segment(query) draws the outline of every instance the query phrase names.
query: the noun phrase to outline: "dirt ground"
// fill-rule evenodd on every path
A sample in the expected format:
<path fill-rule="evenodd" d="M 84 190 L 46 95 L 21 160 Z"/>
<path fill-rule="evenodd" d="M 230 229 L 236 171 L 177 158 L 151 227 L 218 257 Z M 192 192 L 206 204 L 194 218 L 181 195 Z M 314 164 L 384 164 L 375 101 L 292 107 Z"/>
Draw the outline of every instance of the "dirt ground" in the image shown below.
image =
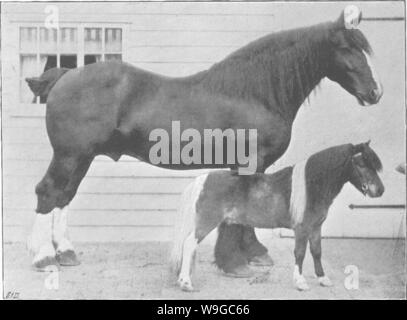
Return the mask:
<path fill-rule="evenodd" d="M 169 273 L 167 264 L 169 243 L 150 242 L 124 243 L 76 243 L 76 250 L 81 260 L 81 265 L 74 267 L 63 267 L 56 275 L 57 290 L 49 290 L 45 284 L 49 279 L 50 273 L 39 273 L 30 269 L 30 258 L 23 243 L 4 243 L 4 293 L 17 293 L 20 299 L 210 299 L 404 299 L 406 295 L 405 260 L 405 240 L 323 239 L 323 260 L 326 273 L 334 283 L 334 287 L 324 288 L 319 286 L 313 272 L 312 259 L 308 251 L 304 266 L 304 273 L 311 289 L 306 292 L 299 292 L 292 287 L 293 258 L 293 238 L 274 238 L 265 243 L 276 264 L 273 268 L 255 267 L 256 276 L 249 279 L 236 279 L 223 276 L 213 264 L 213 245 L 205 244 L 199 247 L 197 268 L 193 281 L 197 291 L 191 293 L 179 291 Z M 359 290 L 345 290 L 344 281 L 347 276 L 344 272 L 346 265 L 356 265 L 359 270 Z"/>

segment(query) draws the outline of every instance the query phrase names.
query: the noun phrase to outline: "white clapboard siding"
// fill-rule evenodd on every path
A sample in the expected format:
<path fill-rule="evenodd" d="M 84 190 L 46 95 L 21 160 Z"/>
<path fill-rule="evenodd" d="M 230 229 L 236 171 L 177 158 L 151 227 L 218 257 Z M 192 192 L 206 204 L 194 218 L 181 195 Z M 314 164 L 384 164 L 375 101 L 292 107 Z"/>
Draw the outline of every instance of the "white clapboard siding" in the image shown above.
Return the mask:
<path fill-rule="evenodd" d="M 44 8 L 48 5 L 57 5 L 61 23 L 119 24 L 126 28 L 123 53 L 127 61 L 141 68 L 169 76 L 186 76 L 206 69 L 240 47 L 268 33 L 284 29 L 307 25 L 338 18 L 344 3 L 306 3 L 234 2 L 214 3 L 162 2 L 82 3 L 6 3 L 2 5 L 2 71 L 3 205 L 4 241 L 20 241 L 26 238 L 35 215 L 36 200 L 34 189 L 43 176 L 52 156 L 52 151 L 45 129 L 45 105 L 23 105 L 18 103 L 18 74 L 19 70 L 18 29 L 19 24 L 42 23 L 45 17 Z M 361 28 L 371 42 L 377 57 L 374 62 L 385 86 L 385 94 L 379 106 L 362 110 L 349 95 L 330 82 L 323 82 L 322 93 L 311 99 L 311 107 L 300 111 L 294 127 L 293 140 L 286 154 L 276 166 L 294 163 L 322 148 L 350 141 L 358 142 L 371 138 L 385 165 L 383 176 L 387 191 L 382 199 L 367 200 L 349 188 L 336 201 L 324 226 L 324 235 L 344 237 L 403 237 L 405 233 L 405 215 L 403 210 L 349 210 L 349 203 L 405 204 L 405 182 L 392 168 L 404 159 L 404 113 L 404 53 L 404 21 L 363 21 Z M 169 240 L 182 189 L 194 178 L 208 170 L 174 171 L 157 168 L 128 157 L 122 157 L 119 162 L 100 156 L 95 159 L 72 204 L 69 219 L 71 237 L 76 241 L 122 241 Z M 404 15 L 403 3 L 392 2 L 388 3 L 358 3 L 365 17 L 399 17 Z M 308 125 L 317 121 L 320 126 Z"/>

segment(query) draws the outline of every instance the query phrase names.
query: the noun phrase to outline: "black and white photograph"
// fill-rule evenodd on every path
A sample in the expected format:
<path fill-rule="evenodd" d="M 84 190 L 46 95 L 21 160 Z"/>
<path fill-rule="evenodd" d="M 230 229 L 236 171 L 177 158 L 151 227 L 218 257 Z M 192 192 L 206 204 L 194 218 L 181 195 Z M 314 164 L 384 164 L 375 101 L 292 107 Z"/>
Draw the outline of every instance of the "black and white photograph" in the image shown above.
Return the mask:
<path fill-rule="evenodd" d="M 406 300 L 406 10 L 404 1 L 77 1 L 1 1 L 1 89 L 2 300 L 224 300 L 226 309 L 209 310 L 214 305 L 202 305 L 202 313 L 250 314 L 250 300 Z M 190 317 L 191 308 L 172 309 L 165 304 L 154 313 Z M 243 303 L 227 306 L 227 300 L 238 300 Z"/>

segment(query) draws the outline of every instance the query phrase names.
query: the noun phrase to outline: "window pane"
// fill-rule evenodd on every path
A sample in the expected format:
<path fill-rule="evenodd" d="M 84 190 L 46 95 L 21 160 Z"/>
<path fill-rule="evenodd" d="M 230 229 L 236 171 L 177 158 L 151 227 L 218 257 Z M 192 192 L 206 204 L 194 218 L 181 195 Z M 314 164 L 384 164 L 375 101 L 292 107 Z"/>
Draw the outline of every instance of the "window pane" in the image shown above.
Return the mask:
<path fill-rule="evenodd" d="M 21 55 L 20 58 L 20 78 L 24 79 L 25 77 L 29 77 L 38 76 L 37 63 L 37 56 L 35 55 Z"/>
<path fill-rule="evenodd" d="M 20 51 L 23 52 L 36 52 L 37 48 L 37 28 L 35 27 L 20 27 Z"/>
<path fill-rule="evenodd" d="M 122 59 L 121 54 L 106 54 L 105 57 L 105 61 L 114 61 L 112 60 L 118 61 L 122 61 Z"/>
<path fill-rule="evenodd" d="M 72 69 L 77 67 L 77 56 L 75 55 L 61 55 L 60 58 L 60 67 L 63 68 L 68 68 Z"/>
<path fill-rule="evenodd" d="M 85 37 L 84 41 L 85 52 L 97 53 L 102 51 L 102 29 L 100 28 L 85 28 L 84 32 L 85 32 L 84 38 Z"/>
<path fill-rule="evenodd" d="M 55 29 L 42 28 L 44 27 L 40 28 L 40 47 L 39 45 L 40 52 L 49 53 L 47 52 L 54 53 L 57 51 L 57 30 Z"/>
<path fill-rule="evenodd" d="M 75 28 L 60 28 L 60 52 L 67 53 L 77 53 L 78 39 L 77 29 Z"/>
<path fill-rule="evenodd" d="M 84 64 L 86 65 L 101 61 L 101 55 L 85 55 L 84 60 Z"/>
<path fill-rule="evenodd" d="M 122 50 L 122 30 L 118 28 L 106 28 L 105 31 L 105 52 L 121 52 Z"/>
<path fill-rule="evenodd" d="M 40 73 L 47 71 L 47 70 L 52 68 L 57 67 L 57 56 L 55 55 L 40 55 Z"/>

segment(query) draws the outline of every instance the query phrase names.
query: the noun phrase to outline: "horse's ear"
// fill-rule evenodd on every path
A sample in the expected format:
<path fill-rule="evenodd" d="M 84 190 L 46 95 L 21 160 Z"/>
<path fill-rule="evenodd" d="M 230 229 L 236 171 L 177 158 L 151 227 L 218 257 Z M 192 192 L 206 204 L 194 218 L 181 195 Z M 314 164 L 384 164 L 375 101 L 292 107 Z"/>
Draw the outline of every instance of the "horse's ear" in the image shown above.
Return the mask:
<path fill-rule="evenodd" d="M 362 19 L 362 13 L 357 6 L 353 5 L 349 5 L 345 7 L 345 8 L 342 12 L 338 20 L 337 19 L 337 23 L 340 28 L 351 29 L 356 29 L 361 21 Z"/>
<path fill-rule="evenodd" d="M 365 145 L 369 146 L 371 141 L 370 138 L 365 144 Z"/>

